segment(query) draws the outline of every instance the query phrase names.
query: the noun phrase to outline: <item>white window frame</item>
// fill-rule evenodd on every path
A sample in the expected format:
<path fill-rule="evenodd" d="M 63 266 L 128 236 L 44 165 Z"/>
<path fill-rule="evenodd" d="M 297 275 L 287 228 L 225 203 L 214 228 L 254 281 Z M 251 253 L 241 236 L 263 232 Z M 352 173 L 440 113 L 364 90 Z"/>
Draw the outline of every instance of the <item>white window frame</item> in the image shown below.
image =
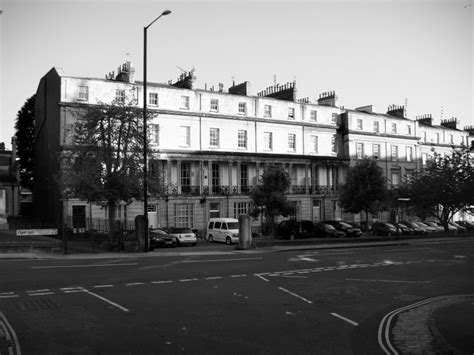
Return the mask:
<path fill-rule="evenodd" d="M 356 158 L 359 159 L 363 159 L 364 155 L 364 144 L 359 142 L 360 143 L 356 143 Z"/>
<path fill-rule="evenodd" d="M 375 133 L 379 133 L 380 131 L 380 122 L 378 121 L 374 121 L 374 125 L 373 128 Z"/>
<path fill-rule="evenodd" d="M 397 125 L 396 123 L 392 123 L 391 126 L 391 132 L 392 134 L 396 134 L 397 132 Z"/>
<path fill-rule="evenodd" d="M 238 148 L 243 149 L 247 149 L 247 130 L 238 130 Z"/>
<path fill-rule="evenodd" d="M 190 126 L 180 126 L 180 137 L 179 146 L 182 147 L 190 147 Z"/>
<path fill-rule="evenodd" d="M 336 135 L 333 135 L 331 138 L 331 152 L 335 154 L 336 152 L 337 154 L 337 142 Z"/>
<path fill-rule="evenodd" d="M 150 92 L 149 95 L 149 105 L 156 106 L 160 105 L 159 104 L 159 102 L 158 93 L 154 92 Z"/>
<path fill-rule="evenodd" d="M 209 146 L 212 148 L 219 148 L 220 140 L 219 133 L 220 135 L 219 128 L 213 128 L 215 127 L 209 129 Z"/>
<path fill-rule="evenodd" d="M 332 124 L 337 124 L 337 120 L 338 114 L 336 113 L 332 113 L 331 120 Z"/>
<path fill-rule="evenodd" d="M 407 125 L 407 133 L 408 135 L 412 135 L 412 130 L 411 125 Z"/>
<path fill-rule="evenodd" d="M 406 147 L 406 161 L 408 162 L 412 162 L 413 160 L 413 147 Z"/>
<path fill-rule="evenodd" d="M 185 95 L 182 95 L 181 98 L 181 105 L 180 109 L 187 110 L 191 109 L 190 108 L 190 100 L 189 96 Z"/>
<path fill-rule="evenodd" d="M 381 150 L 380 148 L 381 148 L 380 144 L 373 144 L 373 156 L 375 159 L 379 159 L 381 158 L 380 154 Z"/>
<path fill-rule="evenodd" d="M 210 101 L 210 111 L 213 112 L 219 112 L 219 100 L 215 98 L 211 98 Z"/>
<path fill-rule="evenodd" d="M 295 108 L 291 107 L 288 107 L 288 120 L 295 120 Z"/>
<path fill-rule="evenodd" d="M 295 152 L 296 150 L 296 134 L 290 133 L 288 133 L 288 150 L 292 152 Z"/>
<path fill-rule="evenodd" d="M 391 145 L 391 161 L 398 161 L 398 146 L 396 145 Z"/>
<path fill-rule="evenodd" d="M 265 104 L 264 107 L 264 117 L 267 118 L 272 118 L 272 106 L 268 104 Z"/>
<path fill-rule="evenodd" d="M 239 115 L 243 115 L 246 116 L 247 114 L 247 107 L 246 102 L 239 102 L 238 105 L 238 113 Z"/>
<path fill-rule="evenodd" d="M 310 136 L 311 140 L 311 146 L 312 152 L 317 154 L 318 152 L 318 136 L 314 135 L 312 135 Z"/>
<path fill-rule="evenodd" d="M 88 101 L 89 93 L 89 87 L 87 86 L 82 85 L 80 86 L 79 87 L 78 100 L 83 101 Z"/>
<path fill-rule="evenodd" d="M 125 101 L 125 90 L 121 89 L 116 89 L 116 101 L 122 103 L 126 102 Z"/>
<path fill-rule="evenodd" d="M 317 122 L 317 110 L 310 110 L 310 121 L 313 122 Z"/>
<path fill-rule="evenodd" d="M 264 132 L 264 150 L 271 151 L 273 150 L 273 136 L 272 132 Z"/>
<path fill-rule="evenodd" d="M 156 145 L 159 145 L 159 124 L 157 124 L 151 123 L 153 124 L 149 124 L 149 131 L 148 129 L 149 135 L 149 142 Z"/>
<path fill-rule="evenodd" d="M 363 120 L 361 119 L 357 119 L 356 126 L 357 130 L 363 130 Z"/>

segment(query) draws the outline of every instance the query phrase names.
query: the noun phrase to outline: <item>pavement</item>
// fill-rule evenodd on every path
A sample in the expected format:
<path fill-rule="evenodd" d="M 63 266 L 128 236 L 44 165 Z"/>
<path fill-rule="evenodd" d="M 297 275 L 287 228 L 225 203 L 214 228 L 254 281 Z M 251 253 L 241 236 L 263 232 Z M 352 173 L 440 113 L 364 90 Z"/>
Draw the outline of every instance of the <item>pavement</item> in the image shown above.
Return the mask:
<path fill-rule="evenodd" d="M 382 238 L 369 236 L 355 239 L 337 240 L 325 240 L 317 239 L 293 241 L 274 241 L 264 238 L 255 240 L 254 247 L 250 249 L 240 249 L 236 246 L 232 246 L 210 243 L 204 240 L 198 240 L 198 246 L 158 249 L 148 253 L 126 252 L 112 252 L 101 248 L 88 241 L 68 241 L 68 255 L 60 252 L 64 250 L 61 240 L 45 237 L 16 237 L 14 231 L 0 231 L 0 260 L 13 259 L 84 259 L 127 258 L 167 256 L 214 255 L 249 254 L 305 250 L 330 249 L 387 246 L 388 245 L 407 245 L 433 243 L 449 243 L 453 241 L 474 237 L 473 232 L 455 236 L 441 234 L 423 238 L 415 237 Z M 474 327 L 474 294 L 439 297 L 403 307 L 403 311 L 398 312 L 391 328 L 390 341 L 399 354 L 474 354 L 474 339 L 471 334 Z M 11 346 L 12 340 L 7 326 L 0 317 L 0 354 Z"/>

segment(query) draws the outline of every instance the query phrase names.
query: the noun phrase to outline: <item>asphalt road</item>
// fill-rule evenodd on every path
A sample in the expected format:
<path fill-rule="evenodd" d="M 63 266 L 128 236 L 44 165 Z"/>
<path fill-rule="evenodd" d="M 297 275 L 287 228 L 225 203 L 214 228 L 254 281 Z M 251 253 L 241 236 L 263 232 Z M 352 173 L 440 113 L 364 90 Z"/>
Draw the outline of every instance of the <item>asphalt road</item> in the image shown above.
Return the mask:
<path fill-rule="evenodd" d="M 439 243 L 429 242 L 412 245 L 276 252 L 270 253 L 250 252 L 228 255 L 200 255 L 71 260 L 0 260 L 0 310 L 14 333 L 22 353 L 98 353 L 221 354 L 383 354 L 377 335 L 382 318 L 394 309 L 431 297 L 474 293 L 474 240 L 467 239 Z"/>

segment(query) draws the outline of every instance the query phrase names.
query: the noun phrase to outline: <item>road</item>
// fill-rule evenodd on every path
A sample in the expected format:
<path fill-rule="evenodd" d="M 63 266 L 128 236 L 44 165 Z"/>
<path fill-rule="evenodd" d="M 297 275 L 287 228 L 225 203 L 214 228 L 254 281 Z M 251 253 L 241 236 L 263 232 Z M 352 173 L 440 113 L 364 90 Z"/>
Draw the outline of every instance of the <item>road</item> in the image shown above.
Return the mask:
<path fill-rule="evenodd" d="M 301 250 L 267 253 L 256 251 L 219 255 L 152 256 L 108 259 L 14 260 L 0 260 L 0 311 L 10 334 L 23 354 L 38 353 L 92 353 L 235 354 L 384 354 L 378 336 L 383 318 L 392 311 L 417 302 L 438 296 L 474 294 L 474 241 L 470 239 L 456 241 L 419 243 L 408 245 L 316 250 Z"/>

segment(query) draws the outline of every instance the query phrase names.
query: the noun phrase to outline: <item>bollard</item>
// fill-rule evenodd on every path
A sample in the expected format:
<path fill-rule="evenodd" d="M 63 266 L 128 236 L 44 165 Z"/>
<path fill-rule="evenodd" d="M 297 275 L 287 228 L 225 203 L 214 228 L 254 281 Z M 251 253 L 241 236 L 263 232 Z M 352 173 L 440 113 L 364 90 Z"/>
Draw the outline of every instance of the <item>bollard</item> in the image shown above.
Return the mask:
<path fill-rule="evenodd" d="M 251 247 L 252 238 L 251 235 L 251 229 L 250 216 L 246 215 L 242 215 L 240 216 L 239 217 L 239 244 L 238 249 L 247 249 Z"/>

